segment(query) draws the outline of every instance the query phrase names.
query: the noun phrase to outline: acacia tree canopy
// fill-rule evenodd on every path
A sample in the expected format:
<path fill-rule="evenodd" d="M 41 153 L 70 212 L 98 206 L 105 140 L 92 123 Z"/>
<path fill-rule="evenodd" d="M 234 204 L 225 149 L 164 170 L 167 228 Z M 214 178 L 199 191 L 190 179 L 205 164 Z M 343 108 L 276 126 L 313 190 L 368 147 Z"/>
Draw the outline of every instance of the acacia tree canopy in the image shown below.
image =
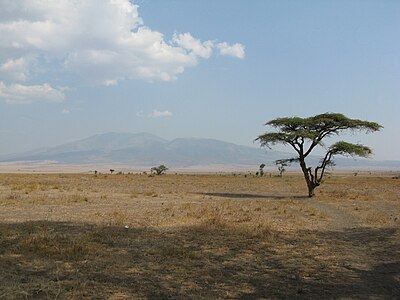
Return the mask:
<path fill-rule="evenodd" d="M 161 165 L 157 167 L 152 167 L 150 171 L 151 171 L 152 174 L 161 175 L 165 173 L 168 169 L 165 165 Z"/>
<path fill-rule="evenodd" d="M 371 155 L 372 154 L 372 150 L 366 146 L 359 144 L 353 144 L 342 141 L 340 141 L 336 143 L 329 147 L 329 151 L 327 152 L 331 152 L 333 155 L 337 154 L 347 156 L 352 156 L 367 157 Z"/>
<path fill-rule="evenodd" d="M 366 133 L 378 131 L 383 127 L 378 123 L 356 119 L 351 119 L 340 113 L 325 113 L 314 116 L 305 118 L 295 117 L 290 117 L 278 118 L 267 122 L 265 125 L 274 128 L 276 131 L 267 132 L 256 139 L 262 146 L 270 148 L 277 144 L 289 145 L 297 152 L 297 157 L 289 159 L 287 161 L 299 161 L 300 165 L 305 177 L 309 191 L 309 196 L 313 197 L 315 187 L 320 185 L 326 167 L 334 162 L 332 160 L 334 155 L 338 155 L 368 157 L 373 151 L 366 146 L 359 144 L 353 144 L 342 141 L 336 143 L 327 148 L 327 151 L 319 166 L 318 165 L 312 173 L 312 168 L 307 167 L 305 159 L 312 151 L 317 146 L 324 146 L 323 140 L 334 135 L 338 135 L 344 131 L 350 131 L 354 132 L 361 131 L 365 131 Z"/>

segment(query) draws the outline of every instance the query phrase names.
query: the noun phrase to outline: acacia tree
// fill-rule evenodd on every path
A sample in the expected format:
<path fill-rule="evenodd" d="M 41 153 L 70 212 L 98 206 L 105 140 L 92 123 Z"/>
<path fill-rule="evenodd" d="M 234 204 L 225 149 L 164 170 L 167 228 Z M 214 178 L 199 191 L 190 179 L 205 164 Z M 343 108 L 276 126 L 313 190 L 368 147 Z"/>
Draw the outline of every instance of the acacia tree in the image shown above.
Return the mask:
<path fill-rule="evenodd" d="M 289 164 L 292 162 L 291 159 L 279 159 L 274 162 L 277 167 L 278 167 L 279 175 L 281 177 L 283 177 L 283 173 L 286 171 L 286 167 L 291 165 Z"/>
<path fill-rule="evenodd" d="M 306 165 L 306 159 L 315 148 L 317 146 L 324 146 L 323 140 L 334 135 L 338 135 L 345 131 L 365 131 L 366 133 L 378 131 L 383 127 L 377 123 L 349 118 L 339 113 L 326 113 L 306 118 L 292 117 L 279 118 L 269 121 L 265 125 L 276 129 L 275 131 L 267 132 L 256 139 L 262 146 L 270 148 L 274 145 L 279 144 L 290 145 L 296 152 L 297 156 L 283 161 L 290 162 L 298 161 L 307 184 L 309 197 L 313 197 L 315 188 L 321 184 L 326 167 L 334 164 L 333 159 L 335 155 L 367 157 L 372 154 L 372 150 L 368 147 L 360 144 L 354 144 L 342 141 L 337 142 L 326 148 L 326 153 L 314 170 Z"/>
<path fill-rule="evenodd" d="M 151 170 L 151 174 L 161 175 L 165 173 L 168 169 L 165 165 L 161 165 L 157 167 L 152 167 Z"/>

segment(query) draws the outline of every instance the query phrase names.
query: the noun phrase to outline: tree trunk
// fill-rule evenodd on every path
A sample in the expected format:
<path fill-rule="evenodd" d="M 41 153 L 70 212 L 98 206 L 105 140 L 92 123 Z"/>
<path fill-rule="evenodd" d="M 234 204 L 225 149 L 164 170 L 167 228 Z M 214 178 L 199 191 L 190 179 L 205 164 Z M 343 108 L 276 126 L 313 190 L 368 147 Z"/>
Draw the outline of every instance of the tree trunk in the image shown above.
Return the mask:
<path fill-rule="evenodd" d="M 308 189 L 308 193 L 310 198 L 314 196 L 315 195 L 314 190 L 316 186 L 310 177 L 310 175 L 305 162 L 304 157 L 300 156 L 299 160 L 301 168 L 303 172 L 304 176 Z"/>
<path fill-rule="evenodd" d="M 316 186 L 310 182 L 308 185 L 308 190 L 309 196 L 310 198 L 314 196 L 315 196 L 314 190 Z"/>

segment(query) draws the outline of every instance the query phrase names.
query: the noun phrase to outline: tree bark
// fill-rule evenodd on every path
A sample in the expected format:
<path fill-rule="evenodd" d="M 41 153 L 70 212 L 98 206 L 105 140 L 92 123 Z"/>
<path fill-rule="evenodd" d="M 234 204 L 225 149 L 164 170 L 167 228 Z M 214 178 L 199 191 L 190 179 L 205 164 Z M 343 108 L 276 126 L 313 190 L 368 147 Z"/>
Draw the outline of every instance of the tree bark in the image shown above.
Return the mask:
<path fill-rule="evenodd" d="M 304 157 L 300 154 L 299 160 L 300 166 L 302 170 L 304 176 L 308 189 L 309 193 L 309 197 L 311 197 L 314 195 L 313 188 L 311 188 L 311 184 L 312 184 L 307 168 Z"/>
<path fill-rule="evenodd" d="M 308 190 L 309 196 L 310 198 L 314 196 L 315 196 L 314 189 L 315 189 L 315 185 L 311 183 L 309 184 L 308 185 Z"/>
<path fill-rule="evenodd" d="M 304 157 L 301 154 L 299 160 L 299 161 L 308 189 L 308 195 L 310 198 L 314 196 L 315 196 L 314 190 L 318 185 L 313 181 L 312 174 L 310 174 L 311 171 L 307 168 Z"/>

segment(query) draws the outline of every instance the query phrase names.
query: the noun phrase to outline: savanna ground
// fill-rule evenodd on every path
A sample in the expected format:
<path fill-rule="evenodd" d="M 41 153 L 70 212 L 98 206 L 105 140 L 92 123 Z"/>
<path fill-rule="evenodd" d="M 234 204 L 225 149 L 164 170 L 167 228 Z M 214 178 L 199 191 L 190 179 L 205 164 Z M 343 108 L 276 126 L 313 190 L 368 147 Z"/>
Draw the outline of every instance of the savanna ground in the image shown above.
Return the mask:
<path fill-rule="evenodd" d="M 313 199 L 307 198 L 304 180 L 299 174 L 286 175 L 282 178 L 223 175 L 170 175 L 150 177 L 146 175 L 32 174 L 0 174 L 0 299 L 279 299 L 283 298 L 330 299 L 334 298 L 385 299 L 400 299 L 400 180 L 388 175 L 370 175 L 336 174 L 328 176 Z"/>

